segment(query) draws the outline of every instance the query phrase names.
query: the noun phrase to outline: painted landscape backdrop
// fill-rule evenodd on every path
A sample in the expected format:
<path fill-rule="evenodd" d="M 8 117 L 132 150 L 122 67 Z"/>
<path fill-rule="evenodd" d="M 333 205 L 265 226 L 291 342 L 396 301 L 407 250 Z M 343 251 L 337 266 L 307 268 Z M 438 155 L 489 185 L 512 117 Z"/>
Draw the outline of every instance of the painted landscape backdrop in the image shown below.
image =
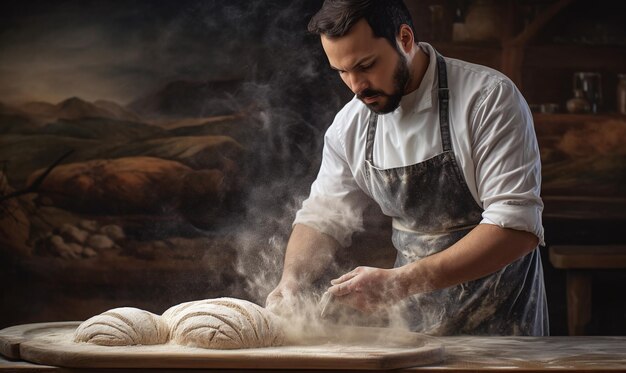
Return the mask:
<path fill-rule="evenodd" d="M 130 305 L 155 311 L 185 300 L 222 296 L 247 298 L 261 303 L 280 277 L 283 253 L 295 213 L 318 170 L 323 132 L 348 95 L 325 62 L 317 38 L 305 32 L 307 21 L 322 2 L 311 2 L 185 1 L 177 3 L 142 1 L 119 4 L 96 1 L 55 3 L 33 1 L 2 5 L 0 72 L 0 253 L 2 287 L 2 326 L 33 320 L 81 319 L 117 305 Z"/>
<path fill-rule="evenodd" d="M 80 320 L 117 306 L 133 306 L 159 313 L 171 305 L 189 300 L 221 296 L 246 298 L 261 304 L 280 278 L 284 251 L 293 219 L 318 171 L 324 131 L 350 94 L 327 64 L 317 37 L 306 33 L 306 24 L 323 1 L 196 1 L 160 2 L 137 0 L 122 3 L 91 0 L 57 2 L 32 0 L 0 4 L 0 281 L 0 328 L 24 322 Z M 550 242 L 606 242 L 622 236 L 614 227 L 624 220 L 626 193 L 626 119 L 612 113 L 598 116 L 537 115 L 536 125 L 543 165 L 543 195 L 546 202 L 546 232 Z M 375 211 L 367 211 L 367 229 L 329 272 L 329 277 L 357 264 L 391 266 L 394 258 L 389 237 L 389 223 Z M 410 2 L 420 31 L 428 27 L 425 1 Z M 588 218 L 597 223 L 607 234 L 590 233 Z"/>

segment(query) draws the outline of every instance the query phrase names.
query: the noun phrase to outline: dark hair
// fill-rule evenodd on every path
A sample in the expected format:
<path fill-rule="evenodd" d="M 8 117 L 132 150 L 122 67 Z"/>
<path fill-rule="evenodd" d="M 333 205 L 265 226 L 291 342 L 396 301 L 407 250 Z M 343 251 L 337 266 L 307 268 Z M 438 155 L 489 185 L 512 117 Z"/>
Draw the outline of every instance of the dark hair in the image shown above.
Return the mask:
<path fill-rule="evenodd" d="M 308 25 L 308 31 L 317 34 L 322 34 L 331 38 L 344 36 L 354 24 L 363 18 L 367 21 L 376 37 L 383 37 L 389 41 L 393 47 L 397 50 L 396 38 L 402 24 L 408 25 L 415 34 L 412 18 L 406 6 L 402 0 L 325 0 L 321 8 L 311 19 Z"/>

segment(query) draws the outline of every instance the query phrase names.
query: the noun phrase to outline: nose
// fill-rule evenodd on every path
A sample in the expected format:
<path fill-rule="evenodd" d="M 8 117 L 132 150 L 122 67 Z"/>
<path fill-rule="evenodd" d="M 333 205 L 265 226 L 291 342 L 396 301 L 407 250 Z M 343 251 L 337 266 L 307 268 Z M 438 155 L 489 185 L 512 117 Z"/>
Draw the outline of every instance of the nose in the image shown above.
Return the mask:
<path fill-rule="evenodd" d="M 349 87 L 353 93 L 357 94 L 363 90 L 368 87 L 368 82 L 363 73 L 355 72 L 347 72 L 346 75 L 345 82 Z"/>

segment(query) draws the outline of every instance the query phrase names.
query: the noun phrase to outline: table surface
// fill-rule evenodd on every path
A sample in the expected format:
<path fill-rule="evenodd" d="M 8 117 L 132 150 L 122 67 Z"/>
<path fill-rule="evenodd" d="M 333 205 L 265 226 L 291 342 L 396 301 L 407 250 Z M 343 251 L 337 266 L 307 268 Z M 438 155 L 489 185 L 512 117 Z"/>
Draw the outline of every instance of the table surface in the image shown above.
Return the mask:
<path fill-rule="evenodd" d="M 626 336 L 606 337 L 580 336 L 582 337 L 444 337 L 438 338 L 446 350 L 444 362 L 435 365 L 405 369 L 400 371 L 427 372 L 469 372 L 476 371 L 499 372 L 541 372 L 552 371 L 585 372 L 626 372 Z M 10 361 L 0 357 L 0 371 L 25 372 L 82 372 L 126 372 L 153 371 L 162 373 L 169 372 L 181 372 L 186 371 L 181 369 L 83 369 L 69 369 L 33 364 L 21 361 Z M 197 372 L 206 370 L 193 370 Z"/>

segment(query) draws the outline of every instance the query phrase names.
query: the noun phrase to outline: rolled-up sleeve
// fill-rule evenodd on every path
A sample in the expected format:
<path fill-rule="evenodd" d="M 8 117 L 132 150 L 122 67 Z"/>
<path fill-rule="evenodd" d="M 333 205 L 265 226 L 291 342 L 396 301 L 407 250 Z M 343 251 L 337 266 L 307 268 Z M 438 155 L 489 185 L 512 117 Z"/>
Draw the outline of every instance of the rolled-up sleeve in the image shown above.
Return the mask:
<path fill-rule="evenodd" d="M 334 238 L 344 247 L 349 246 L 352 240 L 352 234 L 363 229 L 363 211 L 371 201 L 357 185 L 345 157 L 345 151 L 339 140 L 336 127 L 330 126 L 325 135 L 322 160 L 319 172 L 316 179 L 312 185 L 309 197 L 304 201 L 302 207 L 297 213 L 293 224 L 303 224 L 313 228 Z"/>
<path fill-rule="evenodd" d="M 502 227 L 531 232 L 539 238 L 540 245 L 544 245 L 544 230 L 542 224 L 543 203 L 540 196 L 541 170 L 539 151 L 533 124 L 532 116 L 524 99 L 513 83 L 503 79 L 486 93 L 482 102 L 478 104 L 472 123 L 475 129 L 472 141 L 473 145 L 472 157 L 476 167 L 476 178 L 478 195 L 483 205 L 482 223 L 493 224 Z"/>

